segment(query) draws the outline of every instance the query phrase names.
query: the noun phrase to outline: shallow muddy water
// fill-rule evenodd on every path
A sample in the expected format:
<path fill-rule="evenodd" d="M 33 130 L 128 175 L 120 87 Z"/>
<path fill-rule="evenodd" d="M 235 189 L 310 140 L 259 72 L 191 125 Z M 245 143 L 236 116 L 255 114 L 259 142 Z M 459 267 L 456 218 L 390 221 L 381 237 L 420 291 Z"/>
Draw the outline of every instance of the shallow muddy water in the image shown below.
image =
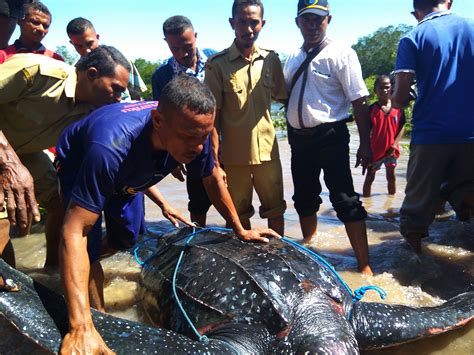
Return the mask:
<path fill-rule="evenodd" d="M 383 302 L 411 305 L 435 306 L 460 293 L 474 289 L 474 222 L 459 222 L 452 216 L 443 221 L 435 221 L 430 229 L 430 237 L 423 242 L 423 255 L 417 257 L 404 242 L 398 231 L 399 210 L 404 194 L 407 153 L 403 151 L 397 169 L 397 193 L 393 196 L 387 196 L 385 173 L 383 168 L 378 173 L 372 188 L 372 197 L 362 199 L 369 214 L 367 221 L 371 263 L 375 276 L 371 277 L 363 276 L 356 272 L 356 262 L 342 223 L 336 218 L 329 201 L 327 189 L 323 188 L 323 204 L 319 210 L 318 236 L 311 246 L 331 262 L 352 289 L 368 284 L 382 287 L 389 294 Z M 134 320 L 146 321 L 139 304 L 139 266 L 130 253 L 119 253 L 103 261 L 106 278 L 105 298 L 107 310 L 114 315 Z M 474 321 L 464 328 L 435 337 L 389 349 L 366 352 L 370 354 L 474 354 Z M 52 288 L 59 290 L 59 275 L 54 271 L 41 270 L 45 256 L 45 242 L 43 234 L 35 234 L 28 237 L 13 239 L 18 268 Z M 291 199 L 293 191 L 290 169 L 290 151 L 286 140 L 282 139 L 279 143 L 285 183 L 285 196 L 288 206 L 285 216 L 286 235 L 297 240 L 301 239 L 298 218 Z M 187 216 L 187 196 L 184 184 L 169 176 L 159 185 L 159 189 L 174 206 Z M 146 206 L 150 234 L 171 226 L 163 221 L 160 210 L 147 199 Z M 360 169 L 352 169 L 356 191 L 362 191 L 363 178 Z M 208 217 L 208 223 L 223 226 L 223 220 L 212 207 Z M 378 294 L 368 292 L 363 301 L 380 302 Z M 351 155 L 355 154 L 357 146 L 357 135 L 352 133 Z M 264 227 L 267 223 L 254 216 L 252 222 L 254 227 Z M 254 206 L 258 212 L 258 198 L 254 196 Z"/>

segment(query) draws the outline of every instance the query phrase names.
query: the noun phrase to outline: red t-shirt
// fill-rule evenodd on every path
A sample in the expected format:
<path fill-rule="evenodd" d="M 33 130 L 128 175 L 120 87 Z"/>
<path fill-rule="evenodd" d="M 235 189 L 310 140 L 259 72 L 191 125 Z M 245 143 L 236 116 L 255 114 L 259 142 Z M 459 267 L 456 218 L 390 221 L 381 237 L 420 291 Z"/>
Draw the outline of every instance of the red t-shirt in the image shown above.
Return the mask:
<path fill-rule="evenodd" d="M 377 102 L 372 104 L 370 108 L 371 132 L 370 140 L 373 157 L 373 161 L 376 162 L 380 160 L 384 157 L 387 150 L 392 146 L 399 131 L 405 123 L 405 118 L 404 111 L 393 107 L 387 114 L 381 108 Z M 394 153 L 395 158 L 398 158 L 400 154 L 398 144 Z"/>
<path fill-rule="evenodd" d="M 17 47 L 16 43 L 9 46 L 3 50 L 0 50 L 0 64 L 4 63 L 6 60 L 15 54 L 20 53 L 31 53 L 43 55 L 50 57 L 54 59 L 59 60 L 64 62 L 65 61 L 63 57 L 56 53 L 42 46 L 37 50 L 33 51 L 30 51 L 20 48 Z"/>

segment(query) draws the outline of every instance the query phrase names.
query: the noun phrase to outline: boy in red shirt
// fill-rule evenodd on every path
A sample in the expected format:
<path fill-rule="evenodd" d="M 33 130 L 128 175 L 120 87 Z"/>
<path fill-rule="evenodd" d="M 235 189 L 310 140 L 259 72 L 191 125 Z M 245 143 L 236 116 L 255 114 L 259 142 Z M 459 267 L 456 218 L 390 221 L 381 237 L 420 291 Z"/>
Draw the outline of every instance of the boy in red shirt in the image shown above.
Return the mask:
<path fill-rule="evenodd" d="M 386 176 L 388 184 L 388 193 L 392 195 L 396 193 L 396 186 L 395 169 L 400 152 L 398 144 L 403 136 L 404 130 L 405 116 L 404 111 L 391 106 L 391 85 L 390 78 L 386 75 L 380 75 L 375 82 L 374 88 L 378 101 L 371 105 L 370 109 L 371 129 L 371 135 L 370 139 L 373 156 L 373 162 L 368 169 L 363 188 L 363 196 L 368 198 L 371 194 L 371 187 L 377 171 L 385 163 L 386 171 Z"/>

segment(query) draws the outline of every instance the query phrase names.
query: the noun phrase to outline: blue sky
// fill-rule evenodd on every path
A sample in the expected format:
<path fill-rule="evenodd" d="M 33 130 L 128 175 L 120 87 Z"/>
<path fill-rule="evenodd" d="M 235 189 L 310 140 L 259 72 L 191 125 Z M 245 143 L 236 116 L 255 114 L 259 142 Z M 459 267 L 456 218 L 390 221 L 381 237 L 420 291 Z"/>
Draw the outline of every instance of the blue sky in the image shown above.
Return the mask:
<path fill-rule="evenodd" d="M 169 57 L 170 53 L 162 35 L 162 23 L 169 17 L 175 15 L 184 15 L 190 18 L 198 34 L 198 46 L 220 50 L 231 45 L 234 35 L 228 22 L 233 0 L 203 0 L 199 1 L 175 0 L 57 0 L 43 0 L 53 14 L 53 22 L 44 43 L 48 48 L 53 49 L 60 45 L 67 45 L 68 49 L 75 51 L 69 44 L 65 29 L 68 22 L 73 18 L 81 16 L 91 20 L 101 37 L 101 43 L 115 46 L 131 59 L 142 58 L 153 61 Z M 415 19 L 409 14 L 412 9 L 412 0 L 332 0 L 330 4 L 333 18 L 327 32 L 332 39 L 342 41 L 350 45 L 356 43 L 359 38 L 370 34 L 382 27 L 401 24 L 416 25 Z M 261 33 L 258 42 L 260 46 L 288 54 L 301 45 L 301 36 L 294 22 L 297 0 L 264 0 L 266 24 Z M 467 17 L 474 18 L 474 0 L 454 0 L 453 11 Z M 12 40 L 18 37 L 18 32 L 14 33 Z"/>

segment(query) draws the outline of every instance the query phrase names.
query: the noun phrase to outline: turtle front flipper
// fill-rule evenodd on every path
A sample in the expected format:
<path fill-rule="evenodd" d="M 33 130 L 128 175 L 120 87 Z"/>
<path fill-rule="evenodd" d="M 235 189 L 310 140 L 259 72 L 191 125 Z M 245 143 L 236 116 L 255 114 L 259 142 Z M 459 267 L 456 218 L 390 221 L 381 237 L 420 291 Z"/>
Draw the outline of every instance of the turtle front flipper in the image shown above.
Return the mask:
<path fill-rule="evenodd" d="M 66 306 L 64 298 L 43 285 L 35 282 L 28 276 L 12 268 L 0 259 L 0 273 L 20 284 L 22 289 L 18 292 L 0 292 L 0 354 L 6 353 L 31 354 L 46 354 L 59 353 L 63 335 L 68 331 L 68 320 Z M 224 341 L 210 336 L 207 344 L 192 340 L 185 336 L 171 331 L 145 325 L 119 318 L 92 310 L 94 324 L 108 346 L 118 354 L 189 354 L 193 353 L 222 354 L 238 354 L 247 353 L 232 341 Z"/>
<path fill-rule="evenodd" d="M 474 292 L 467 292 L 450 299 L 442 305 L 434 307 L 421 307 L 417 308 L 399 305 L 389 305 L 377 303 L 368 303 L 360 302 L 355 304 L 351 314 L 350 321 L 355 331 L 357 340 L 361 349 L 369 349 L 393 346 L 446 332 L 464 325 L 474 318 Z"/>

